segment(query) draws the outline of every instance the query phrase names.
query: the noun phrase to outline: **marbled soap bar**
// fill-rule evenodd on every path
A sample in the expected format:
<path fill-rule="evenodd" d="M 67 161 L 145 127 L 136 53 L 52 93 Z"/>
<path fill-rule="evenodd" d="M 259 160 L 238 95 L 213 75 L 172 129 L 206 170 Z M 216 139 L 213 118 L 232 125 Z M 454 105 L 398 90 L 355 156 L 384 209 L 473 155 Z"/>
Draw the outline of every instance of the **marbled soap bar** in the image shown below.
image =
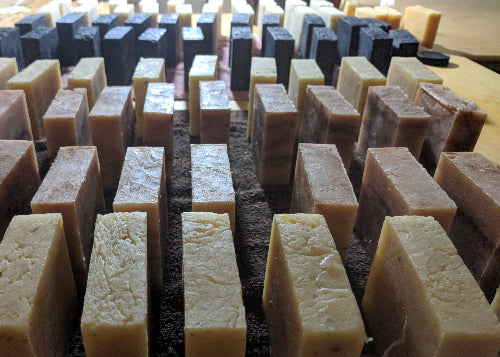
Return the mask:
<path fill-rule="evenodd" d="M 106 75 L 104 67 L 104 60 L 101 56 L 97 58 L 82 58 L 73 70 L 68 77 L 68 89 L 82 88 L 86 88 L 89 110 L 92 109 L 101 92 L 107 85 Z"/>
<path fill-rule="evenodd" d="M 441 12 L 420 6 L 418 5 L 405 7 L 402 23 L 402 28 L 408 30 L 419 40 L 421 45 L 428 48 L 432 48 L 433 46 L 441 16 Z"/>
<path fill-rule="evenodd" d="M 229 145 L 230 135 L 230 129 L 231 109 L 229 101 L 225 81 L 199 81 L 200 97 L 200 144 L 225 144 Z"/>
<path fill-rule="evenodd" d="M 0 139 L 13 140 L 33 140 L 25 93 L 21 90 L 0 90 Z"/>

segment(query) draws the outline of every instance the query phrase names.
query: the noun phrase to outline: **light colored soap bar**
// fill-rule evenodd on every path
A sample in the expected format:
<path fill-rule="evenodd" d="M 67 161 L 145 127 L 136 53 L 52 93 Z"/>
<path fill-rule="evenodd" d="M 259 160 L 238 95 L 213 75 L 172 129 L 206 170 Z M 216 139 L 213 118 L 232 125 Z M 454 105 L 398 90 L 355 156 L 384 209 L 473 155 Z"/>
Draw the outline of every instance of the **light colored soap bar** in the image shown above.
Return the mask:
<path fill-rule="evenodd" d="M 168 13 L 176 13 L 176 7 L 177 5 L 181 5 L 185 3 L 185 1 L 183 0 L 168 0 L 167 5 Z"/>
<path fill-rule="evenodd" d="M 49 214 L 47 215 L 27 215 L 14 217 L 6 232 L 0 248 L 0 337 L 0 355 L 5 356 L 64 356 L 67 352 L 77 315 L 78 301 L 65 238 L 61 214 Z"/>
<path fill-rule="evenodd" d="M 191 144 L 191 165 L 192 187 L 192 210 L 196 212 L 203 212 L 226 213 L 229 215 L 231 226 L 234 232 L 235 218 L 235 195 L 226 144 L 206 145 L 197 145 Z"/>
<path fill-rule="evenodd" d="M 113 202 L 113 212 L 133 212 L 138 211 L 147 213 L 147 228 L 148 238 L 147 242 L 149 282 L 153 291 L 157 294 L 162 293 L 163 278 L 162 242 L 166 240 L 167 220 L 167 199 L 164 157 L 164 149 L 159 147 L 130 147 L 127 151 L 117 192 Z"/>
<path fill-rule="evenodd" d="M 193 13 L 192 4 L 188 3 L 187 5 L 183 3 L 176 5 L 174 12 L 179 15 L 178 30 L 179 28 L 178 35 L 179 53 L 183 53 L 183 48 L 182 27 L 192 27 L 192 17 Z"/>
<path fill-rule="evenodd" d="M 354 144 L 357 140 L 361 123 L 361 116 L 343 96 L 331 86 L 326 86 L 308 85 L 306 88 L 306 100 L 303 120 L 299 134 L 299 142 L 308 143 L 331 144 L 335 144 L 339 152 L 346 170 L 349 170 Z"/>
<path fill-rule="evenodd" d="M 358 203 L 348 176 L 335 145 L 321 144 L 311 144 L 299 143 L 290 210 L 291 213 L 314 213 L 323 215 L 327 223 L 343 262 L 345 263 L 357 212 Z"/>
<path fill-rule="evenodd" d="M 242 299 L 242 292 L 229 218 L 228 214 L 221 214 L 202 212 L 182 213 L 183 264 L 185 353 L 186 357 L 193 357 L 244 356 L 246 345 L 246 331 L 245 310 Z"/>
<path fill-rule="evenodd" d="M 318 10 L 318 15 L 321 16 L 325 23 L 326 27 L 330 27 L 335 33 L 337 33 L 338 27 L 338 23 L 340 19 L 340 18 L 345 16 L 344 12 L 334 7 L 323 7 Z"/>
<path fill-rule="evenodd" d="M 124 3 L 123 4 L 119 4 L 114 8 L 113 13 L 119 16 L 119 22 L 120 26 L 124 26 L 125 22 L 130 16 L 134 15 L 134 4 Z"/>
<path fill-rule="evenodd" d="M 127 86 L 121 87 L 105 87 L 102 92 L 89 115 L 90 126 L 92 142 L 98 149 L 103 187 L 104 191 L 111 191 L 116 190 L 118 183 L 127 147 L 133 145 L 134 141 L 133 114 L 133 110 L 131 88 Z"/>
<path fill-rule="evenodd" d="M 356 9 L 358 6 L 358 2 L 355 0 L 342 0 L 342 2 L 340 8 L 345 14 L 345 16 L 354 16 Z"/>
<path fill-rule="evenodd" d="M 42 118 L 60 88 L 62 89 L 60 66 L 58 60 L 37 60 L 13 77 L 8 82 L 9 89 L 17 89 L 24 90 L 26 97 L 33 136 L 36 141 L 42 139 L 45 135 Z"/>
<path fill-rule="evenodd" d="M 0 139 L 15 140 L 33 140 L 25 93 L 21 90 L 0 90 Z"/>
<path fill-rule="evenodd" d="M 404 216 L 386 218 L 373 264 L 371 269 L 362 303 L 365 318 L 370 329 L 373 333 L 379 355 L 418 357 L 427 356 L 456 356 L 495 357 L 500 347 L 500 325 L 497 317 L 490 307 L 485 297 L 440 224 L 431 217 Z"/>
<path fill-rule="evenodd" d="M 419 41 L 421 46 L 423 46 L 432 49 L 437 32 L 439 23 L 441 16 L 441 12 L 420 6 L 419 4 L 414 6 L 409 6 L 405 8 L 402 25 L 403 29 L 410 31 Z"/>
<path fill-rule="evenodd" d="M 47 24 L 50 27 L 56 27 L 56 24 L 59 19 L 61 19 L 61 15 L 59 5 L 55 2 L 50 2 L 43 5 L 37 10 L 38 15 L 39 14 L 43 14 L 45 16 Z"/>
<path fill-rule="evenodd" d="M 285 6 L 284 11 L 285 9 L 284 20 L 284 26 L 290 33 L 293 26 L 294 14 L 295 7 L 302 6 L 306 8 L 307 4 L 305 1 L 301 0 L 286 0 L 285 2 Z"/>
<path fill-rule="evenodd" d="M 354 16 L 362 18 L 375 18 L 382 21 L 386 22 L 387 18 L 387 17 L 386 13 L 373 7 L 364 6 L 360 6 L 355 9 L 355 11 Z"/>
<path fill-rule="evenodd" d="M 313 9 L 308 6 L 296 6 L 294 9 L 293 20 L 290 31 L 295 40 L 294 49 L 295 52 L 299 51 L 301 47 L 302 32 L 303 26 L 304 17 L 307 15 L 316 15 L 319 13 Z"/>
<path fill-rule="evenodd" d="M 89 271 L 89 276 L 81 320 L 81 329 L 86 356 L 148 356 L 148 297 L 147 264 L 147 215 L 143 212 L 136 212 L 130 213 L 122 212 L 97 216 L 93 248 Z"/>
<path fill-rule="evenodd" d="M 82 88 L 86 88 L 89 108 L 90 111 L 93 107 L 102 90 L 107 86 L 107 83 L 104 65 L 104 59 L 101 57 L 97 57 L 93 58 L 82 58 L 75 67 L 68 77 L 68 89 Z"/>
<path fill-rule="evenodd" d="M 334 7 L 334 5 L 332 2 L 325 0 L 311 0 L 309 6 L 315 10 L 317 11 L 323 7 Z"/>
<path fill-rule="evenodd" d="M 213 45 L 214 49 L 218 48 L 219 39 L 221 38 L 222 18 L 222 2 L 217 2 L 211 1 L 213 2 L 208 2 L 203 5 L 202 9 L 202 13 L 209 14 L 214 14 L 215 16 L 214 22 Z"/>
<path fill-rule="evenodd" d="M 30 202 L 40 185 L 40 179 L 35 148 L 33 141 L 0 140 L 0 240 L 14 215 L 25 214 L 31 213 Z"/>
<path fill-rule="evenodd" d="M 0 90 L 4 90 L 9 88 L 7 84 L 8 80 L 18 73 L 18 69 L 17 65 L 16 58 L 0 58 Z"/>
<path fill-rule="evenodd" d="M 275 356 L 314 356 L 359 357 L 366 338 L 362 318 L 339 254 L 323 216 L 316 214 L 281 214 L 274 216 L 270 242 L 263 296 L 263 308 L 269 328 L 271 350 Z"/>
<path fill-rule="evenodd" d="M 93 22 L 99 17 L 97 3 L 93 4 L 94 3 L 85 3 L 73 9 L 74 14 L 75 13 L 80 13 L 84 15 L 85 24 L 87 27 L 91 27 Z"/>
<path fill-rule="evenodd" d="M 497 288 L 495 296 L 491 304 L 491 306 L 493 310 L 496 314 L 499 319 L 500 319 L 500 287 L 498 288 Z"/>
<path fill-rule="evenodd" d="M 382 20 L 390 25 L 391 25 L 391 30 L 395 30 L 399 29 L 401 21 L 402 15 L 401 13 L 392 7 L 388 6 L 375 6 L 374 8 L 375 10 L 384 12 L 386 16 L 386 20 Z"/>
<path fill-rule="evenodd" d="M 231 109 L 227 93 L 226 83 L 220 80 L 218 81 L 199 81 L 200 101 L 200 144 L 225 144 L 229 145 L 230 133 L 230 129 Z"/>
<path fill-rule="evenodd" d="M 277 6 L 275 0 L 262 0 L 258 2 L 257 15 L 257 29 L 258 37 L 262 39 L 262 27 L 263 15 L 266 14 L 266 8 L 269 7 Z"/>
<path fill-rule="evenodd" d="M 109 0 L 108 2 L 109 10 L 109 14 L 114 14 L 114 11 L 117 6 L 121 4 L 127 4 L 127 0 Z"/>
<path fill-rule="evenodd" d="M 142 1 L 139 3 L 140 9 L 140 13 L 146 14 L 151 16 L 152 21 L 151 26 L 153 28 L 158 28 L 158 17 L 160 13 L 159 10 L 159 3 L 155 1 L 147 0 L 149 1 L 143 2 Z"/>
<path fill-rule="evenodd" d="M 356 110 L 363 116 L 367 94 L 369 86 L 384 85 L 386 84 L 386 77 L 381 73 L 364 57 L 345 57 L 342 59 L 337 86 L 337 90 L 342 94 L 347 101 L 351 103 Z"/>

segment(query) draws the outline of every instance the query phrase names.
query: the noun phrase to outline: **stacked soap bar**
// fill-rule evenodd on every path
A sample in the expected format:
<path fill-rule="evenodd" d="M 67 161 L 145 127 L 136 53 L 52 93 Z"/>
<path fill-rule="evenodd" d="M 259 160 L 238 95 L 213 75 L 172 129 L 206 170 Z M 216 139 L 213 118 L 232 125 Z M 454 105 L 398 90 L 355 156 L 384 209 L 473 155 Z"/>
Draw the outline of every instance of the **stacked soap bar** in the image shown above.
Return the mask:
<path fill-rule="evenodd" d="M 33 140 L 25 93 L 21 90 L 0 90 L 0 139 L 25 140 Z"/>
<path fill-rule="evenodd" d="M 106 77 L 103 58 L 82 58 L 75 67 L 68 77 L 68 89 L 85 88 L 87 92 L 88 106 L 91 111 L 101 92 L 107 85 Z"/>
<path fill-rule="evenodd" d="M 224 81 L 199 81 L 200 99 L 200 140 L 201 144 L 225 144 L 229 145 L 230 135 L 230 129 L 231 109 L 227 93 L 226 85 Z"/>

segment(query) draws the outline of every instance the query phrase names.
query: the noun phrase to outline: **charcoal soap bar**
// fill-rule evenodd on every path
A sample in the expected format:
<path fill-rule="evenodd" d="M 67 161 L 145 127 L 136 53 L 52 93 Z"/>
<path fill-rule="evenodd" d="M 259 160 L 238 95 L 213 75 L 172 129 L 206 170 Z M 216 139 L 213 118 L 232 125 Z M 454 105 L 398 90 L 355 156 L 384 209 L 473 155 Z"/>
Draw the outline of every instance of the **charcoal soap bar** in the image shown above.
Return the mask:
<path fill-rule="evenodd" d="M 152 19 L 151 15 L 141 13 L 137 13 L 127 18 L 124 23 L 125 26 L 129 26 L 133 27 L 134 31 L 135 38 L 137 39 L 146 29 L 151 27 L 152 25 Z"/>
<path fill-rule="evenodd" d="M 278 27 L 280 24 L 280 19 L 278 15 L 266 14 L 264 14 L 262 18 L 262 25 L 261 52 L 261 56 L 264 57 L 265 55 L 264 56 L 266 49 L 266 33 L 267 33 L 266 29 L 269 27 Z"/>
<path fill-rule="evenodd" d="M 323 74 L 325 79 L 325 85 L 331 85 L 332 81 L 334 66 L 336 65 L 340 65 L 338 50 L 338 40 L 336 35 L 332 29 L 327 27 L 314 27 L 312 33 L 311 46 L 308 58 L 315 59 Z"/>
<path fill-rule="evenodd" d="M 382 74 L 387 75 L 391 59 L 392 40 L 387 33 L 378 27 L 373 27 L 369 26 L 360 30 L 359 48 L 358 55 L 366 57 Z"/>
<path fill-rule="evenodd" d="M 382 29 L 384 31 L 388 33 L 391 29 L 391 25 L 385 22 L 375 18 L 367 17 L 369 18 L 362 18 L 361 20 L 369 27 L 378 27 Z"/>
<path fill-rule="evenodd" d="M 360 27 L 367 27 L 367 22 L 360 18 L 351 16 L 347 16 L 345 17 L 341 17 L 338 24 L 338 48 L 339 54 L 341 58 L 348 56 L 358 56 L 359 39 Z"/>
<path fill-rule="evenodd" d="M 301 57 L 305 59 L 306 58 L 310 58 L 309 54 L 311 46 L 312 34 L 314 28 L 319 27 L 325 27 L 325 23 L 323 19 L 318 15 L 305 15 L 303 21 L 302 31 L 301 38 Z"/>
<path fill-rule="evenodd" d="M 36 60 L 41 59 L 57 59 L 58 35 L 57 29 L 52 27 L 39 27 L 34 30 L 29 32 L 21 37 L 21 41 L 25 65 L 29 65 Z"/>
<path fill-rule="evenodd" d="M 16 22 L 15 25 L 19 29 L 20 33 L 20 37 L 40 27 L 47 27 L 47 22 L 44 14 L 31 14 Z"/>
<path fill-rule="evenodd" d="M 158 24 L 159 28 L 163 28 L 167 30 L 167 51 L 166 68 L 175 68 L 177 64 L 178 60 L 179 52 L 178 36 L 179 28 L 179 15 L 175 13 L 170 13 L 162 16 Z"/>
<path fill-rule="evenodd" d="M 230 38 L 231 39 L 233 31 L 233 28 L 238 27 L 243 27 L 247 26 L 249 27 L 251 26 L 250 21 L 250 16 L 249 14 L 241 13 L 234 13 L 231 21 Z M 231 58 L 232 50 L 232 45 L 230 40 L 229 47 L 229 66 L 231 69 L 232 65 L 232 56 Z"/>
<path fill-rule="evenodd" d="M 419 41 L 407 30 L 389 30 L 389 37 L 393 39 L 392 50 L 392 56 L 403 57 L 415 57 L 417 54 L 419 46 Z"/>
<path fill-rule="evenodd" d="M 19 72 L 24 68 L 24 61 L 19 28 L 15 27 L 2 27 L 0 30 L 0 57 L 15 57 L 18 67 Z"/>
<path fill-rule="evenodd" d="M 75 35 L 74 40 L 75 53 L 78 60 L 85 57 L 101 57 L 101 39 L 99 27 L 81 27 Z"/>
<path fill-rule="evenodd" d="M 231 68 L 231 79 L 230 86 L 232 91 L 248 90 L 250 83 L 250 75 L 252 51 L 252 32 L 249 26 L 243 27 L 235 27 L 232 29 L 231 42 L 231 53 L 230 57 L 232 57 L 233 61 Z"/>
<path fill-rule="evenodd" d="M 201 28 L 204 36 L 204 44 L 205 50 L 204 50 L 206 54 L 213 54 L 215 49 L 214 44 L 215 19 L 215 14 L 203 13 L 199 15 L 197 23 L 197 27 Z"/>
<path fill-rule="evenodd" d="M 204 38 L 202 30 L 198 27 L 195 28 L 191 27 L 182 27 L 182 33 L 184 52 L 184 80 L 185 92 L 189 92 L 189 72 L 191 68 L 194 58 L 196 54 L 205 54 L 204 51 L 203 44 Z"/>
<path fill-rule="evenodd" d="M 57 21 L 56 25 L 58 32 L 59 39 L 58 50 L 58 56 L 61 66 L 72 66 L 76 65 L 77 61 L 76 55 L 73 42 L 73 38 L 79 29 L 80 28 L 85 26 L 85 18 L 83 13 L 69 13 Z"/>
<path fill-rule="evenodd" d="M 288 88 L 291 60 L 293 58 L 294 46 L 295 40 L 288 30 L 282 27 L 268 27 L 266 31 L 266 52 L 264 53 L 264 57 L 274 57 L 276 61 L 277 71 L 277 83 L 281 83 L 287 88 Z"/>
<path fill-rule="evenodd" d="M 140 57 L 148 58 L 162 58 L 167 60 L 167 30 L 163 28 L 148 28 L 140 35 L 136 42 L 137 57 L 142 58 Z"/>
<path fill-rule="evenodd" d="M 106 33 L 112 28 L 119 26 L 119 16 L 116 14 L 102 14 L 104 15 L 100 15 L 97 19 L 92 22 L 92 26 L 100 27 L 99 28 L 100 32 L 101 40 L 102 41 Z"/>
<path fill-rule="evenodd" d="M 130 85 L 136 64 L 136 56 L 134 30 L 129 26 L 117 26 L 108 31 L 104 37 L 102 44 L 102 53 L 104 58 L 107 81 L 110 86 Z"/>

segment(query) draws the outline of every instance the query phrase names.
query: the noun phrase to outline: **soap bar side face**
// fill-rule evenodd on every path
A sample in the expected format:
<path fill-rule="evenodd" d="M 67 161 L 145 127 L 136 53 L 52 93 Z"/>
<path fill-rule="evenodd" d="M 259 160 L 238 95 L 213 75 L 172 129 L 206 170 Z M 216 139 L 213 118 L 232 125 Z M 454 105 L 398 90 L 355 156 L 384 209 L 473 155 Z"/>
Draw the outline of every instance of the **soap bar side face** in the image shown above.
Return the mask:
<path fill-rule="evenodd" d="M 0 139 L 13 140 L 33 140 L 30 121 L 28 114 L 28 108 L 24 91 L 18 90 L 9 90 L 5 89 L 0 92 Z"/>
<path fill-rule="evenodd" d="M 226 86 L 224 81 L 199 81 L 200 93 L 200 144 L 225 144 L 229 145 L 230 135 L 230 129 L 231 109 L 228 98 Z"/>
<path fill-rule="evenodd" d="M 15 58 L 0 58 L 0 89 L 4 90 L 8 89 L 8 83 L 7 85 L 8 80 L 18 73 L 18 68 L 17 63 Z"/>
<path fill-rule="evenodd" d="M 405 9 L 402 22 L 402 28 L 408 30 L 419 40 L 421 45 L 428 48 L 432 48 L 433 46 L 441 16 L 441 12 L 433 10 L 418 5 L 406 7 Z"/>
<path fill-rule="evenodd" d="M 104 66 L 104 59 L 100 57 L 98 58 L 82 58 L 68 77 L 68 88 L 72 89 L 80 87 L 87 89 L 87 93 L 89 109 L 91 111 L 102 90 L 107 86 L 106 76 Z"/>

